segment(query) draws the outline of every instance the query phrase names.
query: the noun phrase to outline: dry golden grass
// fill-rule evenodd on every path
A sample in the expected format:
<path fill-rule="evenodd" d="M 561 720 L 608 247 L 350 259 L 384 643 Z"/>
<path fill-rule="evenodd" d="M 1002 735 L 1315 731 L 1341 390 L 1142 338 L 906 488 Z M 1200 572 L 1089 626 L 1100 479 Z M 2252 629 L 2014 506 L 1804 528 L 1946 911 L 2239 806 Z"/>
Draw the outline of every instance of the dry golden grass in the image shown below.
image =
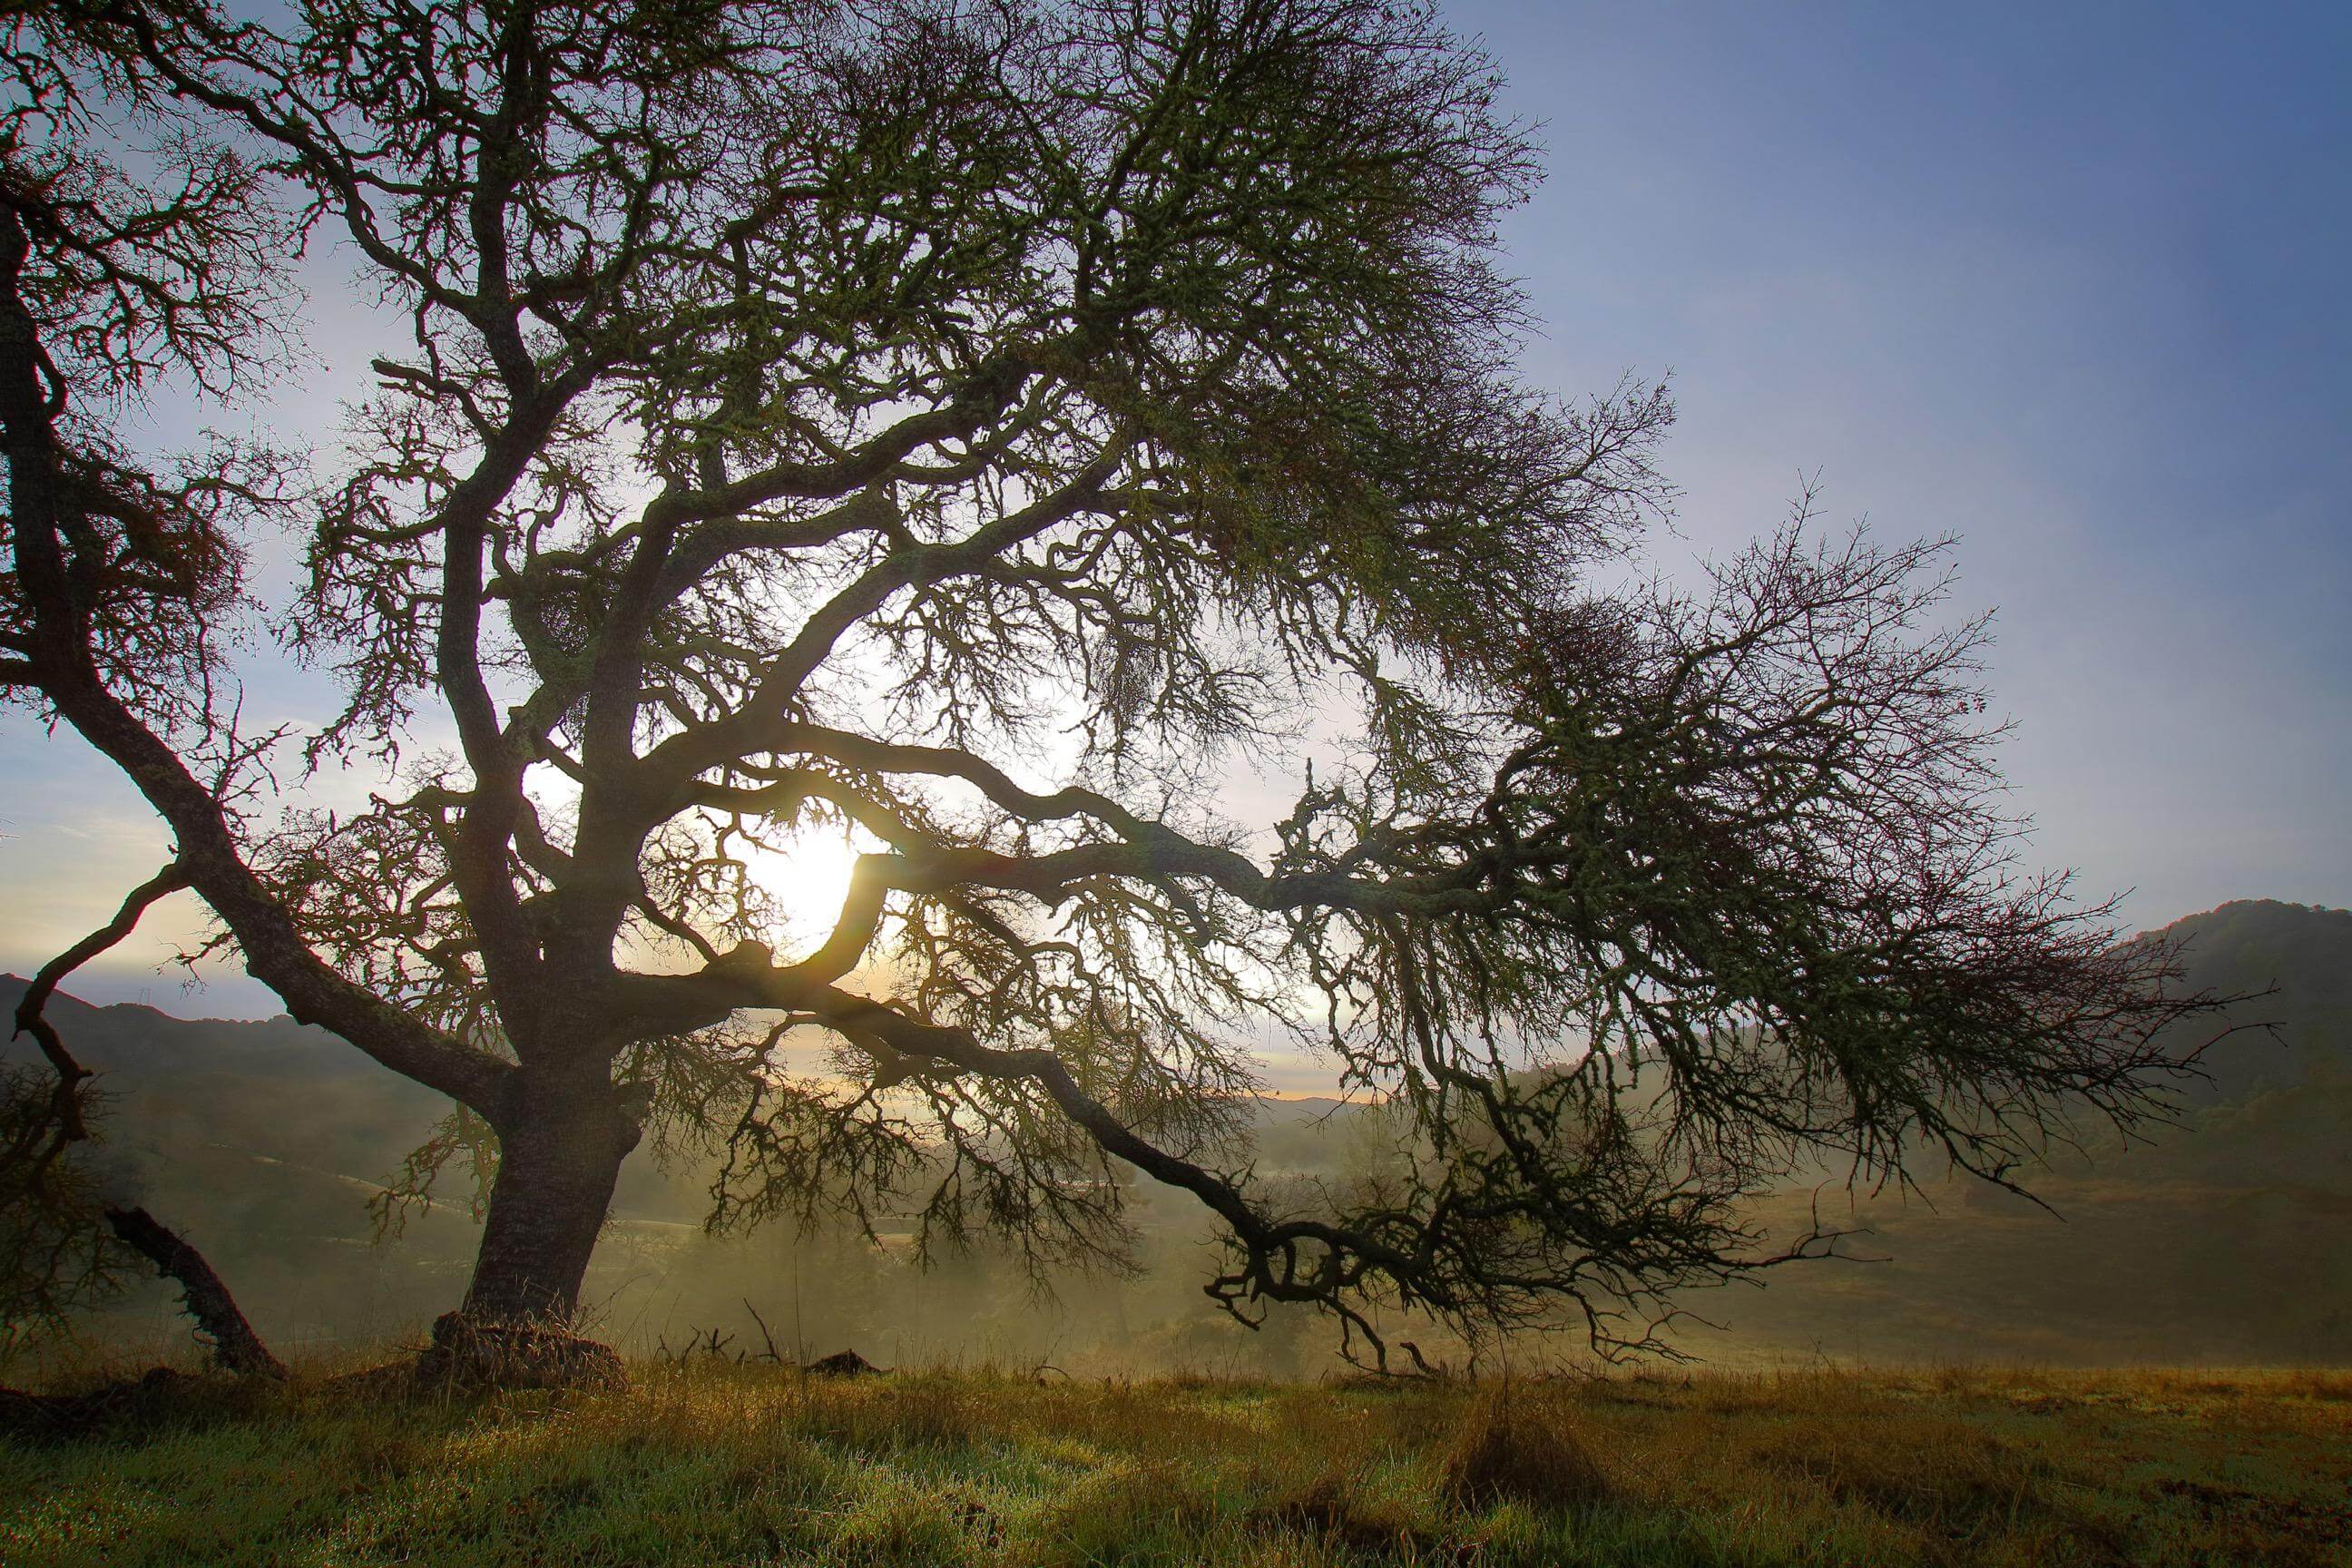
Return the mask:
<path fill-rule="evenodd" d="M 931 1372 L 842 1383 L 706 1363 L 639 1371 L 627 1391 L 388 1400 L 308 1381 L 284 1391 L 208 1392 L 161 1418 L 68 1444 L 0 1446 L 0 1561 L 14 1568 L 92 1563 L 1004 1564 L 2352 1564 L 2352 1379 L 2337 1372 L 2059 1373 L 1996 1370 L 1669 1376 L 1371 1388 L 1215 1382 L 1052 1384 L 977 1372 Z"/>
<path fill-rule="evenodd" d="M 1601 1468 L 1587 1447 L 1579 1422 L 1569 1403 L 1549 1390 L 1501 1384 L 1478 1391 L 1456 1417 L 1454 1432 L 1437 1461 L 1443 1492 L 1456 1504 L 1471 1508 L 1498 1502 L 1514 1502 L 1538 1509 L 1561 1510 L 1590 1507 L 1607 1496 L 1611 1488 Z"/>

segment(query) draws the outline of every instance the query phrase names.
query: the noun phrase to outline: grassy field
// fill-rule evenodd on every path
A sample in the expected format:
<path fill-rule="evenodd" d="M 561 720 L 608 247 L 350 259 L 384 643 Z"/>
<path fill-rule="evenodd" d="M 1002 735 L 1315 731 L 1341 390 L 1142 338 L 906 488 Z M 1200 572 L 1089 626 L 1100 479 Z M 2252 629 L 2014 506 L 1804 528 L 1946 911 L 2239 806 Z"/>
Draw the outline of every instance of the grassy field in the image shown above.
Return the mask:
<path fill-rule="evenodd" d="M 1074 1384 L 956 1372 L 830 1383 L 766 1367 L 642 1367 L 628 1392 L 360 1399 L 313 1382 L 280 1391 L 201 1394 L 162 1420 L 66 1442 L 0 1446 L 0 1563 L 14 1568 L 186 1563 L 1595 1564 L 1953 1563 L 2352 1564 L 2352 1374 L 2329 1373 L 1918 1373 L 1646 1376 L 1480 1386 L 1307 1386 L 1192 1381 Z"/>

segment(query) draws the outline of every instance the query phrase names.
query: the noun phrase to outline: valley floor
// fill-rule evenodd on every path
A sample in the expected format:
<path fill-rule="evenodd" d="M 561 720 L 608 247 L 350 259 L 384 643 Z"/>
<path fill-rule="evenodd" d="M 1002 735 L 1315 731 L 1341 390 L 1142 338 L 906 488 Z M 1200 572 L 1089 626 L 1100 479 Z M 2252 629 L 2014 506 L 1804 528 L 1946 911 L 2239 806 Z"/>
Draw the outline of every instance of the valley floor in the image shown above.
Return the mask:
<path fill-rule="evenodd" d="M 313 1380 L 282 1391 L 201 1394 L 157 1422 L 67 1441 L 0 1445 L 0 1562 L 16 1568 L 124 1564 L 2352 1564 L 2352 1372 L 1653 1373 L 1512 1385 L 1296 1385 L 1186 1381 L 1090 1384 L 943 1372 L 832 1382 L 762 1366 L 640 1367 L 627 1393 L 361 1400 Z"/>

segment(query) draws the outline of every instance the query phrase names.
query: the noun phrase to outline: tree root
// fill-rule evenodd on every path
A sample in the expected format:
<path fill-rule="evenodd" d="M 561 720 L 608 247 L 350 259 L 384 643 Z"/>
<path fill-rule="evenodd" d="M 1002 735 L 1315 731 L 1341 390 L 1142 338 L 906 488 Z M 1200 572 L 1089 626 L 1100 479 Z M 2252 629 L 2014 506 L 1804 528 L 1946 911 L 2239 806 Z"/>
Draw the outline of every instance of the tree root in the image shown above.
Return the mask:
<path fill-rule="evenodd" d="M 473 1320 L 459 1312 L 450 1312 L 435 1321 L 432 1342 L 413 1364 L 413 1380 L 419 1388 L 472 1387 L 489 1388 L 626 1387 L 627 1378 L 619 1355 L 610 1347 L 540 1321 L 500 1322 Z"/>

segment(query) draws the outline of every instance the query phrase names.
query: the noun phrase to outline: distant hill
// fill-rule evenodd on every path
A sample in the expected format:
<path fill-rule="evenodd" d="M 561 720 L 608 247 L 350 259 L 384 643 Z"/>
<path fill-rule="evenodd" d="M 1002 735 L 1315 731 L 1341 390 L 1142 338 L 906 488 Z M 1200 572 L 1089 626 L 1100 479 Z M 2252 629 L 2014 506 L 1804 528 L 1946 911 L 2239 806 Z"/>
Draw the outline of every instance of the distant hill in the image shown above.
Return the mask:
<path fill-rule="evenodd" d="M 1727 1289 L 1687 1303 L 1725 1331 L 1690 1331 L 1688 1347 L 1719 1362 L 1811 1355 L 1882 1360 L 2204 1363 L 2352 1362 L 2352 912 L 2250 900 L 2191 917 L 2158 934 L 2185 939 L 2186 984 L 2251 997 L 2231 1017 L 2252 1027 L 2215 1045 L 2203 1062 L 2211 1078 L 2184 1092 L 2181 1122 L 2136 1148 L 2103 1142 L 2059 1161 L 2032 1184 L 2064 1218 L 1982 1184 L 1932 1187 L 1928 1204 L 1792 1191 L 1759 1204 L 1759 1220 L 1785 1228 L 1811 1215 L 1869 1228 L 1854 1249 L 1893 1259 L 1774 1270 L 1766 1290 Z M 437 1205 L 394 1240 L 373 1241 L 365 1201 L 447 1109 L 441 1097 L 387 1072 L 331 1036 L 291 1022 L 184 1021 L 137 1005 L 95 1007 L 60 995 L 49 1015 L 115 1100 L 101 1156 L 120 1194 L 148 1205 L 205 1247 L 266 1332 L 293 1345 L 407 1333 L 457 1300 L 474 1247 L 467 1173 L 448 1172 Z M 1183 1194 L 1143 1192 L 1144 1277 L 1070 1279 L 1041 1304 L 1013 1268 L 985 1257 L 946 1264 L 951 1277 L 915 1279 L 905 1247 L 766 1231 L 744 1240 L 703 1236 L 709 1171 L 693 1162 L 665 1171 L 643 1156 L 628 1165 L 589 1289 L 608 1336 L 646 1346 L 714 1323 L 752 1336 L 746 1301 L 824 1352 L 853 1342 L 877 1359 L 1029 1354 L 1307 1371 L 1327 1341 L 1312 1324 L 1283 1319 L 1252 1337 L 1208 1313 L 1198 1293 L 1208 1233 Z M 1261 1101 L 1257 1117 L 1261 1170 L 1316 1173 L 1339 1163 L 1355 1110 L 1329 1100 Z M 101 1327 L 170 1339 L 183 1332 L 160 1289 L 136 1296 Z M 0 976 L 0 1009 L 12 1009 L 25 982 Z"/>
<path fill-rule="evenodd" d="M 2179 1125 L 2149 1129 L 2142 1143 L 2094 1139 L 2085 1153 L 2060 1152 L 2029 1184 L 2053 1214 L 1984 1184 L 1937 1184 L 1919 1201 L 1848 1201 L 1843 1193 L 1822 1195 L 1827 1218 L 1869 1228 L 1853 1249 L 1890 1260 L 1778 1271 L 1764 1290 L 1693 1305 L 1732 1329 L 1729 1337 L 1693 1336 L 1704 1353 L 1813 1349 L 1828 1356 L 1881 1361 L 1977 1359 L 2067 1363 L 2158 1362 L 2212 1364 L 2352 1363 L 2352 911 L 2249 900 L 2189 917 L 2149 936 L 2182 939 L 2185 985 L 2245 998 L 2224 1017 L 2241 1030 L 2215 1042 L 2200 1060 L 2209 1079 L 2182 1087 Z M 1802 1225 L 1814 1196 L 1791 1193 L 1762 1206 L 1784 1228 Z"/>
<path fill-rule="evenodd" d="M 2183 939 L 2184 983 L 2191 989 L 2251 997 L 2230 1013 L 2231 1023 L 2277 1025 L 2275 1040 L 2243 1035 L 2221 1043 L 2203 1060 L 2211 1080 L 2189 1091 L 2191 1101 L 2207 1104 L 2241 1101 L 2258 1090 L 2301 1085 L 2317 1074 L 2352 1072 L 2352 910 L 2319 908 L 2269 900 L 2240 900 L 2187 918 L 2145 938 Z"/>

